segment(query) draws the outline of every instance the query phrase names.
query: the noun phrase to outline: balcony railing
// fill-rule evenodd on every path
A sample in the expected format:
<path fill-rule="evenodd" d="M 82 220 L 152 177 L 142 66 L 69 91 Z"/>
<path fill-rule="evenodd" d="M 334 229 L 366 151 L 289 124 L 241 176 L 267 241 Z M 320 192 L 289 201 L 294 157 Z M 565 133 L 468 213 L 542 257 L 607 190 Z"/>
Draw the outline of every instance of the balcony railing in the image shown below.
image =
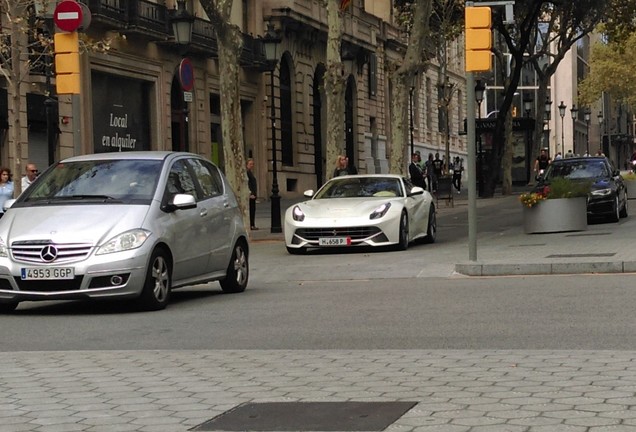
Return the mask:
<path fill-rule="evenodd" d="M 167 9 L 165 5 L 161 5 L 147 0 L 130 0 L 128 11 L 128 23 L 130 28 L 149 31 L 165 35 L 168 28 Z"/>

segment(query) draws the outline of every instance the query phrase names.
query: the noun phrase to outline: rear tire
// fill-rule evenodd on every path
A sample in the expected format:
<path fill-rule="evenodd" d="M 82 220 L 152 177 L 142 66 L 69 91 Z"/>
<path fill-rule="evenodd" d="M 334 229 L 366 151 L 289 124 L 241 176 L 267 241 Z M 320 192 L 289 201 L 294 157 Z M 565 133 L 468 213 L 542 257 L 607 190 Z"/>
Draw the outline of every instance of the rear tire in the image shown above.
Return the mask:
<path fill-rule="evenodd" d="M 409 245 L 409 225 L 408 216 L 406 212 L 402 212 L 400 219 L 399 234 L 399 238 L 398 243 L 396 246 L 396 250 L 407 250 Z"/>
<path fill-rule="evenodd" d="M 147 311 L 152 311 L 164 309 L 167 305 L 169 301 L 171 289 L 171 269 L 167 258 L 167 254 L 163 248 L 156 248 L 152 254 L 147 272 L 146 279 L 140 296 L 137 301 L 140 309 Z"/>
<path fill-rule="evenodd" d="M 5 313 L 10 313 L 14 311 L 17 307 L 19 303 L 17 302 L 10 302 L 6 303 L 0 303 L 0 313 L 4 314 Z"/>
<path fill-rule="evenodd" d="M 239 293 L 245 291 L 249 277 L 249 271 L 248 252 L 245 244 L 243 241 L 239 240 L 235 245 L 228 267 L 225 279 L 219 281 L 223 292 L 228 293 Z"/>
<path fill-rule="evenodd" d="M 436 214 L 434 206 L 431 206 L 429 213 L 427 232 L 427 236 L 424 238 L 424 242 L 428 244 L 435 243 L 437 233 Z"/>

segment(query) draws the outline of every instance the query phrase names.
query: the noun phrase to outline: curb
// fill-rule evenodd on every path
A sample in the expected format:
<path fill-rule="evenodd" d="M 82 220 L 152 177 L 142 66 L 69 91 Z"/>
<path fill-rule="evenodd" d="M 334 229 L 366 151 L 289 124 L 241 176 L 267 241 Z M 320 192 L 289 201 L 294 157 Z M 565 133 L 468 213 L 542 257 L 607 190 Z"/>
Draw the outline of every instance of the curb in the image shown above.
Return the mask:
<path fill-rule="evenodd" d="M 524 275 L 555 275 L 578 274 L 603 274 L 632 273 L 636 272 L 636 261 L 616 261 L 612 262 L 590 262 L 554 263 L 550 262 L 538 263 L 519 263 L 515 264 L 507 263 L 459 263 L 455 264 L 455 272 L 467 276 L 501 276 Z"/>

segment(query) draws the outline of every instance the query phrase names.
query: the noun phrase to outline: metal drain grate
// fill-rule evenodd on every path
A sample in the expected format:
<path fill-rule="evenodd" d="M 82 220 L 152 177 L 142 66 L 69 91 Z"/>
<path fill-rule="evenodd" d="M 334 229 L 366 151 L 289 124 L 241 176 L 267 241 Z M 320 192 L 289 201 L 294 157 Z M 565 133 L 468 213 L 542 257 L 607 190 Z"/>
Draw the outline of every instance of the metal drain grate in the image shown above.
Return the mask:
<path fill-rule="evenodd" d="M 350 431 L 381 431 L 385 429 L 412 408 L 418 402 L 272 402 L 268 403 L 248 403 L 240 405 L 192 429 L 194 431 Z"/>
<path fill-rule="evenodd" d="M 595 254 L 560 254 L 548 255 L 547 258 L 579 258 L 600 257 L 611 257 L 615 255 L 615 253 L 597 253 Z"/>

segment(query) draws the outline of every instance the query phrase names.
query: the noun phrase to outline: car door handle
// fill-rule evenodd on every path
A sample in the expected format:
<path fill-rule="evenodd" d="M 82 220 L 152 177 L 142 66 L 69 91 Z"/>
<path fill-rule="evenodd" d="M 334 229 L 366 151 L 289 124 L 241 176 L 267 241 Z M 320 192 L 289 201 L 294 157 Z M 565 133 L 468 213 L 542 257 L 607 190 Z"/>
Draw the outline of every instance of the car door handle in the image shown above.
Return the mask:
<path fill-rule="evenodd" d="M 202 217 L 207 215 L 208 214 L 207 209 L 202 209 L 200 213 L 200 217 L 201 215 Z"/>

